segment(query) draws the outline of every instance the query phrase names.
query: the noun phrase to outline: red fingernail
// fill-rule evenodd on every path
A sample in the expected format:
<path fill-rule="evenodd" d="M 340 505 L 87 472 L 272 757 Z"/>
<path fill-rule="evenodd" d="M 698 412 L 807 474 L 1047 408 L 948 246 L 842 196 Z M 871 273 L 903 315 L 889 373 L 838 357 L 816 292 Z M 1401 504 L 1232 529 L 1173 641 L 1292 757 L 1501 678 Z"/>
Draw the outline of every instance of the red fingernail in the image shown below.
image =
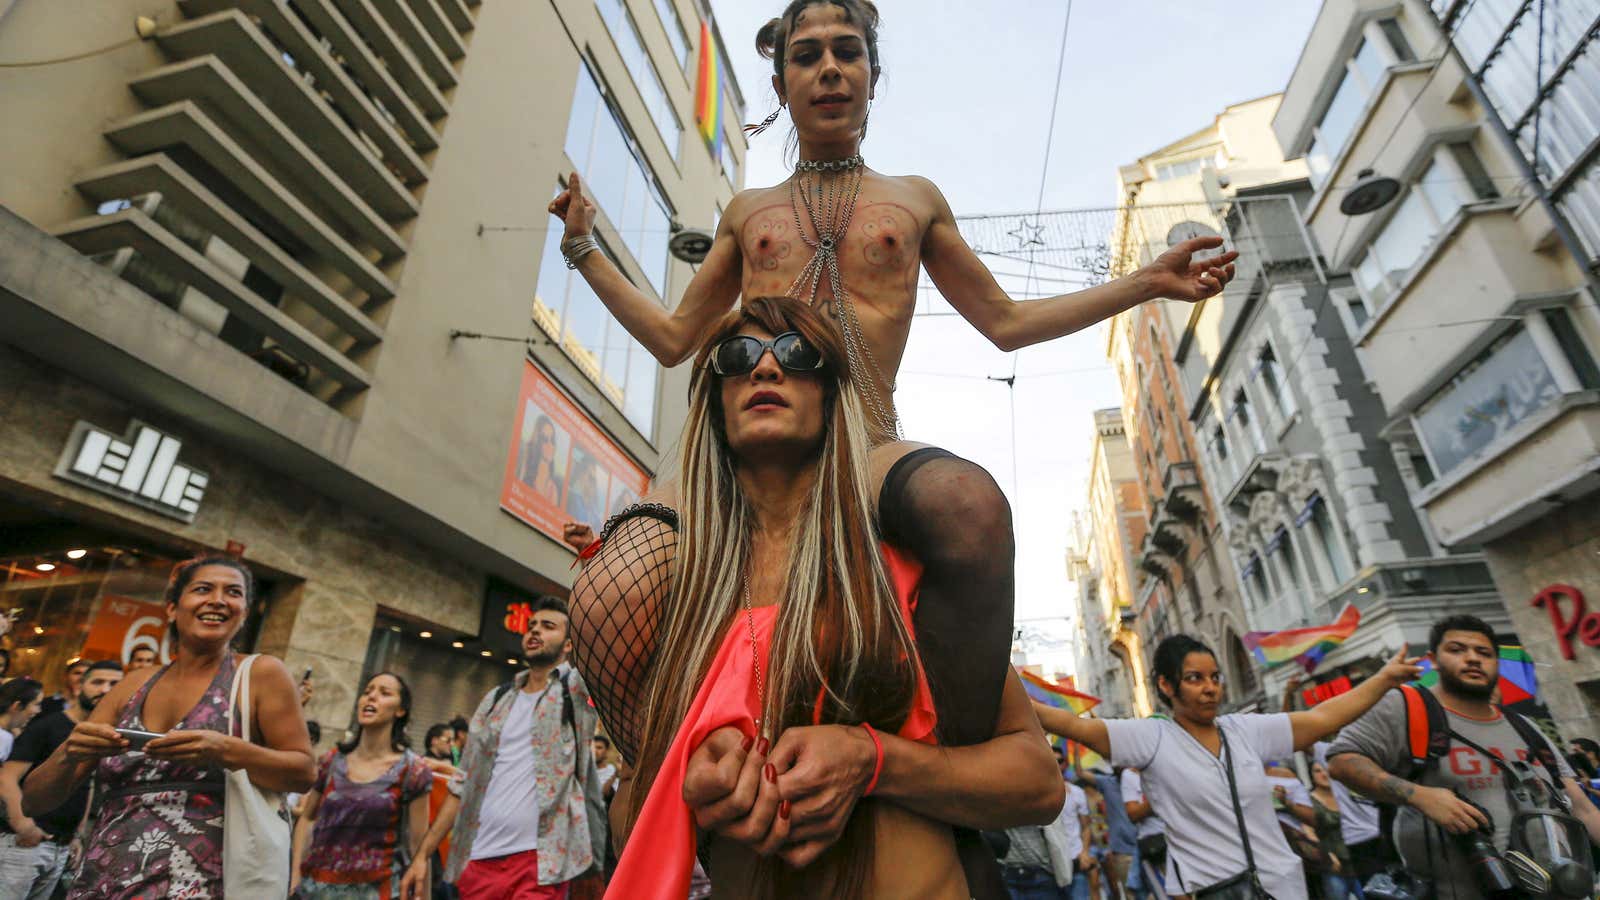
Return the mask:
<path fill-rule="evenodd" d="M 763 737 L 757 743 L 757 752 L 762 755 L 766 755 L 770 747 L 769 740 Z"/>
<path fill-rule="evenodd" d="M 779 817 L 786 820 L 790 817 L 790 802 L 786 800 L 780 803 L 778 810 Z"/>
<path fill-rule="evenodd" d="M 764 776 L 769 783 L 776 783 L 776 773 L 775 766 L 769 763 L 764 766 L 763 771 Z"/>
<path fill-rule="evenodd" d="M 755 740 L 752 736 L 746 736 L 741 744 L 741 748 L 744 752 L 748 752 L 754 744 Z"/>

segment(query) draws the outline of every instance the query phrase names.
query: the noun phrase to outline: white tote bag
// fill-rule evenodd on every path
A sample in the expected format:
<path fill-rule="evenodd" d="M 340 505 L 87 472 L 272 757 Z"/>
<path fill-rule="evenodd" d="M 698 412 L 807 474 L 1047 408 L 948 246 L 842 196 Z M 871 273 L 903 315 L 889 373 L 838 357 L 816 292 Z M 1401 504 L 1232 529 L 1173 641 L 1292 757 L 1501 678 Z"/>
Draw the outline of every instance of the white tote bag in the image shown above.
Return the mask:
<path fill-rule="evenodd" d="M 251 782 L 245 768 L 225 772 L 223 879 L 225 896 L 242 900 L 276 900 L 287 896 L 290 882 L 291 830 L 287 819 L 281 814 L 283 797 L 280 793 L 262 789 Z M 234 710 L 238 710 L 242 740 L 251 741 L 250 669 L 257 655 L 252 654 L 241 662 L 234 676 L 230 697 L 229 718 L 231 732 Z"/>

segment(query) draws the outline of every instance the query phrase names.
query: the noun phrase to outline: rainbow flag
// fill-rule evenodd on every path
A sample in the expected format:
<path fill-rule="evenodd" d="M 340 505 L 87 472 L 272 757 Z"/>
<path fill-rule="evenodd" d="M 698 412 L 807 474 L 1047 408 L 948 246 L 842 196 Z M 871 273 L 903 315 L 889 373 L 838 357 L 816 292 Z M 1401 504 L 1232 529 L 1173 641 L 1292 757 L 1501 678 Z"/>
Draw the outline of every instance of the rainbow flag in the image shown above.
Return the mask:
<path fill-rule="evenodd" d="M 1310 674 L 1327 654 L 1349 638 L 1360 625 L 1360 613 L 1354 605 L 1346 605 L 1337 620 L 1330 625 L 1310 627 L 1273 632 L 1249 632 L 1240 639 L 1264 668 L 1273 668 L 1292 661 L 1297 662 Z"/>
<path fill-rule="evenodd" d="M 1018 670 L 1023 686 L 1031 699 L 1049 706 L 1070 711 L 1077 715 L 1081 715 L 1099 704 L 1099 698 L 1080 692 L 1072 688 L 1050 682 L 1030 672 Z"/>
<path fill-rule="evenodd" d="M 1538 684 L 1533 660 L 1523 647 L 1518 645 L 1501 645 L 1499 652 L 1499 685 L 1502 706 L 1510 706 L 1538 697 Z M 1416 683 L 1428 688 L 1439 681 L 1439 673 L 1434 670 L 1432 658 L 1424 658 L 1420 664 L 1423 674 Z"/>
<path fill-rule="evenodd" d="M 720 161 L 723 140 L 722 115 L 722 72 L 709 21 L 702 19 L 695 102 L 695 117 L 699 133 L 706 142 L 713 158 Z"/>
<path fill-rule="evenodd" d="M 1067 762 L 1082 771 L 1092 769 L 1097 767 L 1110 768 L 1105 762 L 1105 758 L 1085 745 L 1075 741 L 1067 740 L 1064 751 Z"/>

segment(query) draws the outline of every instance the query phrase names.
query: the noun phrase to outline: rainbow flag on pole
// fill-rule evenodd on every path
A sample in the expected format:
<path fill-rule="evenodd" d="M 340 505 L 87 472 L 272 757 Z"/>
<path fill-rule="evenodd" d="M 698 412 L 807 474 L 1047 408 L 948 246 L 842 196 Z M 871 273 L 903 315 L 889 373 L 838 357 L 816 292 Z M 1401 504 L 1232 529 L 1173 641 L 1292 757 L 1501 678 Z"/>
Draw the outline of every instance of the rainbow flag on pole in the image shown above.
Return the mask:
<path fill-rule="evenodd" d="M 1349 638 L 1360 625 L 1360 612 L 1354 605 L 1346 605 L 1337 620 L 1330 625 L 1310 627 L 1273 632 L 1249 632 L 1240 639 L 1264 668 L 1273 668 L 1292 661 L 1297 662 L 1310 674 L 1327 654 Z"/>
<path fill-rule="evenodd" d="M 1502 706 L 1511 706 L 1538 697 L 1538 684 L 1533 660 L 1523 647 L 1518 645 L 1501 645 L 1499 652 L 1499 686 Z M 1434 670 L 1432 658 L 1424 658 L 1420 663 L 1423 673 L 1416 683 L 1424 687 L 1430 687 L 1439 680 L 1439 674 Z"/>
<path fill-rule="evenodd" d="M 702 19 L 695 102 L 695 117 L 699 133 L 706 142 L 713 158 L 720 161 L 723 140 L 722 115 L 722 74 L 719 55 L 716 51 L 715 43 L 709 21 Z"/>

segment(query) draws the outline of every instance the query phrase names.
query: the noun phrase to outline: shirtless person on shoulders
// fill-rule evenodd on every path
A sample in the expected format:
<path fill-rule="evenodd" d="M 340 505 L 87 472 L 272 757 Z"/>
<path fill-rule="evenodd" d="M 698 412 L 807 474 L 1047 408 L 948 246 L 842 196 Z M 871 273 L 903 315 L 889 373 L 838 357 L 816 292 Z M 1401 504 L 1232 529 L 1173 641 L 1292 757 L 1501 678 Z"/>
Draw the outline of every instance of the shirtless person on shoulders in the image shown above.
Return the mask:
<path fill-rule="evenodd" d="M 946 300 L 996 346 L 1009 351 L 1069 334 L 1158 296 L 1194 302 L 1219 294 L 1233 274 L 1234 252 L 1195 262 L 1193 254 L 1221 246 L 1220 238 L 1197 238 L 1172 247 L 1149 265 L 1116 281 L 1046 300 L 1012 301 L 961 237 L 951 210 L 934 183 L 919 176 L 888 176 L 865 167 L 859 155 L 879 68 L 876 8 L 867 0 L 795 0 L 757 35 L 757 47 L 774 61 L 773 89 L 795 122 L 800 158 L 793 176 L 777 186 L 738 193 L 720 221 L 711 250 L 675 308 L 668 310 L 634 286 L 593 244 L 595 211 L 576 172 L 549 209 L 566 224 L 562 250 L 609 310 L 664 366 L 681 364 L 739 298 L 788 293 L 825 308 L 842 330 L 875 445 L 870 457 L 883 536 L 922 562 L 924 573 L 914 623 L 937 709 L 942 744 L 978 744 L 994 734 L 1011 645 L 1014 543 L 1009 505 L 993 478 L 979 466 L 934 448 L 901 440 L 891 398 L 914 312 L 918 267 L 924 267 Z M 975 834 L 961 840 L 964 860 L 986 853 Z M 670 487 L 653 498 L 674 505 Z"/>

